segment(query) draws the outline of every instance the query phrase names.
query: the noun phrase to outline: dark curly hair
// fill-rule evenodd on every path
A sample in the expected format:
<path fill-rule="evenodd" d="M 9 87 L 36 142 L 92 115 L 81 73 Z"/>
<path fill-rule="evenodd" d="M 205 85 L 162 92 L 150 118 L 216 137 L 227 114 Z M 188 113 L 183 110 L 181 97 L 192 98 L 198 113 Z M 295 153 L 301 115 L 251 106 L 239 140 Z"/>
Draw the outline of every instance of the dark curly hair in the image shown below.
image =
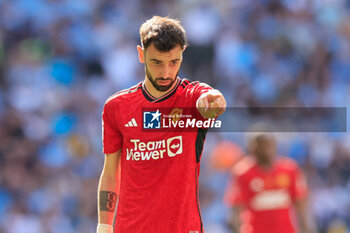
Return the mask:
<path fill-rule="evenodd" d="M 166 52 L 174 48 L 177 44 L 183 47 L 187 45 L 186 33 L 184 29 L 178 20 L 167 17 L 154 16 L 142 24 L 139 32 L 142 46 L 145 50 L 152 42 L 157 50 Z"/>

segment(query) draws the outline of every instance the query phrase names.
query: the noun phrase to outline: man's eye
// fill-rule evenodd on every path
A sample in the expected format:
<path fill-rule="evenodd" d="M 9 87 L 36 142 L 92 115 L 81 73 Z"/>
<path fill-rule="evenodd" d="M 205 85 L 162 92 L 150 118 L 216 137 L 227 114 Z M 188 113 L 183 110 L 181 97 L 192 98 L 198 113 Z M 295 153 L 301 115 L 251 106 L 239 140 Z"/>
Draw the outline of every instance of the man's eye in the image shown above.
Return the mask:
<path fill-rule="evenodd" d="M 160 66 L 160 62 L 154 62 L 154 65 L 158 66 L 159 64 Z"/>
<path fill-rule="evenodd" d="M 177 61 L 174 61 L 170 64 L 175 65 L 177 64 Z"/>

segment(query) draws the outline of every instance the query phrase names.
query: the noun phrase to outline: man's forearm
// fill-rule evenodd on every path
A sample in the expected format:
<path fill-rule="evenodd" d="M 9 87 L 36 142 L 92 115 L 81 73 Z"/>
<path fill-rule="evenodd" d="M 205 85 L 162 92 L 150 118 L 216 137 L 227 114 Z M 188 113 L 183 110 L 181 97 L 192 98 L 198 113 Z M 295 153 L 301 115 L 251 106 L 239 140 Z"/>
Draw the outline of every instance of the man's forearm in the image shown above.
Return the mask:
<path fill-rule="evenodd" d="M 228 220 L 228 224 L 232 232 L 237 233 L 241 232 L 240 231 L 241 226 L 240 217 L 240 208 L 238 207 L 233 207 L 232 211 L 231 209 L 231 214 L 229 216 Z"/>
<path fill-rule="evenodd" d="M 97 232 L 102 233 L 112 232 L 111 228 L 112 228 L 116 208 L 119 197 L 120 181 L 120 170 L 121 172 L 120 163 L 120 156 L 121 152 L 120 151 L 110 154 L 105 154 L 105 158 L 104 165 L 100 178 L 98 186 L 97 200 L 98 210 L 98 230 Z M 99 231 L 100 226 L 104 229 L 108 227 L 108 230 L 103 230 Z"/>
<path fill-rule="evenodd" d="M 295 204 L 300 230 L 301 233 L 314 233 L 316 232 L 316 228 L 313 220 L 311 215 L 308 210 L 307 205 L 307 200 L 297 200 Z"/>
<path fill-rule="evenodd" d="M 100 180 L 98 190 L 98 223 L 101 224 L 105 224 L 112 225 L 115 213 L 116 204 L 117 204 L 119 196 L 116 185 L 116 180 L 112 179 L 108 179 L 104 174 L 102 174 Z"/>

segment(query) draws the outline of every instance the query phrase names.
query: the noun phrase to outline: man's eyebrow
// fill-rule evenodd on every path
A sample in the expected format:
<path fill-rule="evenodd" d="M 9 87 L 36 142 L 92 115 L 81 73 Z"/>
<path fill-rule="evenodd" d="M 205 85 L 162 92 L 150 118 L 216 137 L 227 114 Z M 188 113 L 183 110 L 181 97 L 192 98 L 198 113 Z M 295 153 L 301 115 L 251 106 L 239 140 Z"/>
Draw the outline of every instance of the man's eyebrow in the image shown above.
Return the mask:
<path fill-rule="evenodd" d="M 161 62 L 163 61 L 153 58 L 151 58 L 150 61 Z M 181 59 L 180 58 L 176 58 L 176 59 L 171 60 L 172 62 L 176 61 L 180 61 Z"/>
<path fill-rule="evenodd" d="M 161 62 L 163 61 L 153 58 L 149 60 L 151 60 L 152 61 Z"/>

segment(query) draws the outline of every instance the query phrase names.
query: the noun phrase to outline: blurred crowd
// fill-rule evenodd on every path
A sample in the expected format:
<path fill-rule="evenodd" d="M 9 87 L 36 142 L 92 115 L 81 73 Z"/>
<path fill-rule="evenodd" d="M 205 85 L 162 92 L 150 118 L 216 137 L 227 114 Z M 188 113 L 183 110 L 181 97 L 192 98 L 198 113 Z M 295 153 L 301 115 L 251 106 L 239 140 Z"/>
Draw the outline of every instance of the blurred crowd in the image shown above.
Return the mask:
<path fill-rule="evenodd" d="M 124 1 L 102 0 L 0 0 L 0 233 L 53 233 L 94 232 L 96 225 L 96 195 L 98 179 L 103 163 L 101 135 L 101 113 L 104 102 L 111 94 L 144 80 L 144 66 L 138 62 L 136 46 L 139 42 L 138 30 L 142 22 L 153 15 L 170 16 L 180 19 L 187 31 L 190 46 L 185 52 L 180 76 L 205 82 L 222 91 L 227 99 L 229 107 L 264 107 L 268 106 L 303 107 L 349 107 L 350 98 L 350 0 L 259 0 L 255 1 L 233 0 L 134 0 Z M 310 210 L 316 220 L 318 232 L 345 233 L 350 231 L 350 135 L 346 133 L 278 133 L 279 152 L 296 160 L 305 172 L 310 186 Z M 205 227 L 207 233 L 229 233 L 225 221 L 228 211 L 222 202 L 222 198 L 229 172 L 216 170 L 209 164 L 211 151 L 220 140 L 230 140 L 245 149 L 244 133 L 208 133 L 202 159 L 200 197 Z"/>

